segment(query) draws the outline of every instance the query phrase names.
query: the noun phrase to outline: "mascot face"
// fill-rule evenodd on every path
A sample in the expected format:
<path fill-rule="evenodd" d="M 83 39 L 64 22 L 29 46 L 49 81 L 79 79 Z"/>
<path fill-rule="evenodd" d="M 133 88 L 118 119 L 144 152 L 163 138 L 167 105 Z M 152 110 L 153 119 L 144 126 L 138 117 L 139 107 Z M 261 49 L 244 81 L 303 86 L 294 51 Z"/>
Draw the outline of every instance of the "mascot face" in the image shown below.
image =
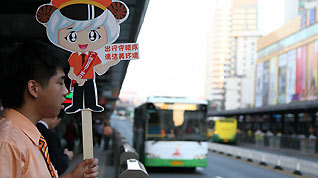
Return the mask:
<path fill-rule="evenodd" d="M 85 29 L 81 31 L 73 31 L 73 25 L 71 25 L 67 27 L 59 30 L 58 44 L 62 47 L 71 51 L 83 52 L 92 51 L 96 50 L 104 46 L 107 42 L 107 35 L 106 30 L 104 26 L 101 26 L 93 30 L 90 30 L 90 26 Z"/>
<path fill-rule="evenodd" d="M 71 52 L 83 52 L 94 51 L 101 48 L 107 44 L 110 44 L 116 41 L 119 36 L 120 30 L 119 24 L 123 22 L 128 18 L 129 12 L 128 7 L 123 2 L 115 0 L 114 1 L 110 0 L 52 0 L 51 4 L 44 4 L 38 8 L 36 16 L 37 21 L 45 26 L 49 40 L 55 45 Z"/>

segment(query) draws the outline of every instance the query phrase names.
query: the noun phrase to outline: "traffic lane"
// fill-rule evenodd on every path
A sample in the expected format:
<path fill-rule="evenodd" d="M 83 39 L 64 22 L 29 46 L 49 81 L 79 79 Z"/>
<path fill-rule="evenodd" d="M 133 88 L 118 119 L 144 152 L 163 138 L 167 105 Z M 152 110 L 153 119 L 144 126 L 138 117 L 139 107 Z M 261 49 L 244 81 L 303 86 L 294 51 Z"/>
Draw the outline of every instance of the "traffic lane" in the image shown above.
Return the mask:
<path fill-rule="evenodd" d="M 291 176 L 279 173 L 279 172 L 265 168 L 242 161 L 233 159 L 223 156 L 212 153 L 209 153 L 209 163 L 207 173 L 212 173 L 216 175 L 216 176 L 229 178 L 233 177 L 238 178 L 269 178 L 267 177 L 276 178 L 290 178 Z"/>
<path fill-rule="evenodd" d="M 218 155 L 213 153 L 208 153 L 208 167 L 204 168 L 196 168 L 194 172 L 188 169 L 164 168 L 147 168 L 148 173 L 151 178 L 160 178 L 164 177 L 175 178 L 269 178 L 267 177 L 274 178 L 290 178 L 291 176 L 283 174 L 260 167 L 241 161 Z"/>
<path fill-rule="evenodd" d="M 121 136 L 125 137 L 130 145 L 134 144 L 133 143 L 133 123 L 129 120 L 128 119 L 122 120 L 116 117 L 112 118 L 111 118 L 110 122 L 112 127 L 113 128 L 120 132 Z"/>

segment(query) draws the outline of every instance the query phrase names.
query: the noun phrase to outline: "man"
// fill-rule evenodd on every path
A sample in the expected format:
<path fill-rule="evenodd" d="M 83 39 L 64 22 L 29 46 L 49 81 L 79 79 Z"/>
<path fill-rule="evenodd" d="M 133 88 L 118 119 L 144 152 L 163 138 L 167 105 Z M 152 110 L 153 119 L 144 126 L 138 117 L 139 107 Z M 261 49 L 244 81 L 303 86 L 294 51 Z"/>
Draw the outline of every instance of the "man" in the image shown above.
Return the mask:
<path fill-rule="evenodd" d="M 64 112 L 65 111 L 61 110 L 58 116 L 53 118 L 42 118 L 36 125 L 38 129 L 41 133 L 45 139 L 47 143 L 52 164 L 53 164 L 58 173 L 58 175 L 62 175 L 67 169 L 69 167 L 69 163 L 70 161 L 73 157 L 73 152 L 68 150 L 66 147 L 63 151 L 63 147 L 62 149 L 60 138 L 54 129 L 54 128 L 58 126 L 62 118 L 63 118 Z"/>
<path fill-rule="evenodd" d="M 104 150 L 107 150 L 109 146 L 109 140 L 110 140 L 113 133 L 112 127 L 111 126 L 109 122 L 109 120 L 106 120 L 104 123 L 103 133 L 104 135 Z"/>
<path fill-rule="evenodd" d="M 64 60 L 63 52 L 50 45 L 37 41 L 29 41 L 16 46 L 4 63 L 0 65 L 2 74 L 0 76 L 0 98 L 4 108 L 3 117 L 0 117 L 0 178 L 17 178 L 21 177 L 26 178 L 39 178 L 58 177 L 58 175 L 53 167 L 47 152 L 47 144 L 35 126 L 38 121 L 43 118 L 51 118 L 57 116 L 60 110 L 64 108 L 62 104 L 65 100 L 65 96 L 68 92 L 64 84 L 65 74 L 68 73 L 69 67 L 66 60 Z M 83 177 L 85 173 L 87 177 L 98 177 L 98 160 L 93 158 L 82 161 L 74 168 L 72 172 L 62 177 L 65 178 L 78 178 Z"/>

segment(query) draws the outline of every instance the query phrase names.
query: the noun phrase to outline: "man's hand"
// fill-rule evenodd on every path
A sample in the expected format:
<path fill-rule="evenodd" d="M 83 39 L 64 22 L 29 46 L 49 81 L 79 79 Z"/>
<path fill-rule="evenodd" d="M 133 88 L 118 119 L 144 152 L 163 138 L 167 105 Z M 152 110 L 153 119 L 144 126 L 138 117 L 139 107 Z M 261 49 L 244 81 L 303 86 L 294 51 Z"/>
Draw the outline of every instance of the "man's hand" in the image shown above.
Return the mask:
<path fill-rule="evenodd" d="M 85 173 L 85 177 L 88 178 L 92 177 L 93 178 L 97 177 L 99 172 L 98 160 L 95 158 L 90 158 L 92 159 L 87 159 L 78 164 L 72 172 L 72 178 L 80 178 L 84 177 L 84 171 Z"/>
<path fill-rule="evenodd" d="M 94 178 L 98 176 L 99 175 L 99 171 L 98 160 L 95 158 L 90 158 L 92 159 L 87 159 L 82 161 L 82 162 L 77 165 L 71 173 L 64 176 L 62 177 L 65 178 L 83 178 L 85 172 L 85 178 Z"/>

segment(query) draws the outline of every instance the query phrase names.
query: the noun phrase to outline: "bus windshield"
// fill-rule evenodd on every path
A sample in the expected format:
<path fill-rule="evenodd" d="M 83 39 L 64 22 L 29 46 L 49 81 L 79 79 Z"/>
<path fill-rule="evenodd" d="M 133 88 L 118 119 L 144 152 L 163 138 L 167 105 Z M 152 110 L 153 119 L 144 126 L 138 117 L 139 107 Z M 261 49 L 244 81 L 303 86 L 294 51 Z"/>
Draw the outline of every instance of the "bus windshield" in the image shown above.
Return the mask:
<path fill-rule="evenodd" d="M 199 109 L 197 110 L 191 109 L 193 110 L 185 110 L 179 108 L 175 109 L 156 109 L 148 110 L 148 115 L 146 131 L 146 140 L 181 140 L 202 141 L 207 140 L 206 110 Z"/>

